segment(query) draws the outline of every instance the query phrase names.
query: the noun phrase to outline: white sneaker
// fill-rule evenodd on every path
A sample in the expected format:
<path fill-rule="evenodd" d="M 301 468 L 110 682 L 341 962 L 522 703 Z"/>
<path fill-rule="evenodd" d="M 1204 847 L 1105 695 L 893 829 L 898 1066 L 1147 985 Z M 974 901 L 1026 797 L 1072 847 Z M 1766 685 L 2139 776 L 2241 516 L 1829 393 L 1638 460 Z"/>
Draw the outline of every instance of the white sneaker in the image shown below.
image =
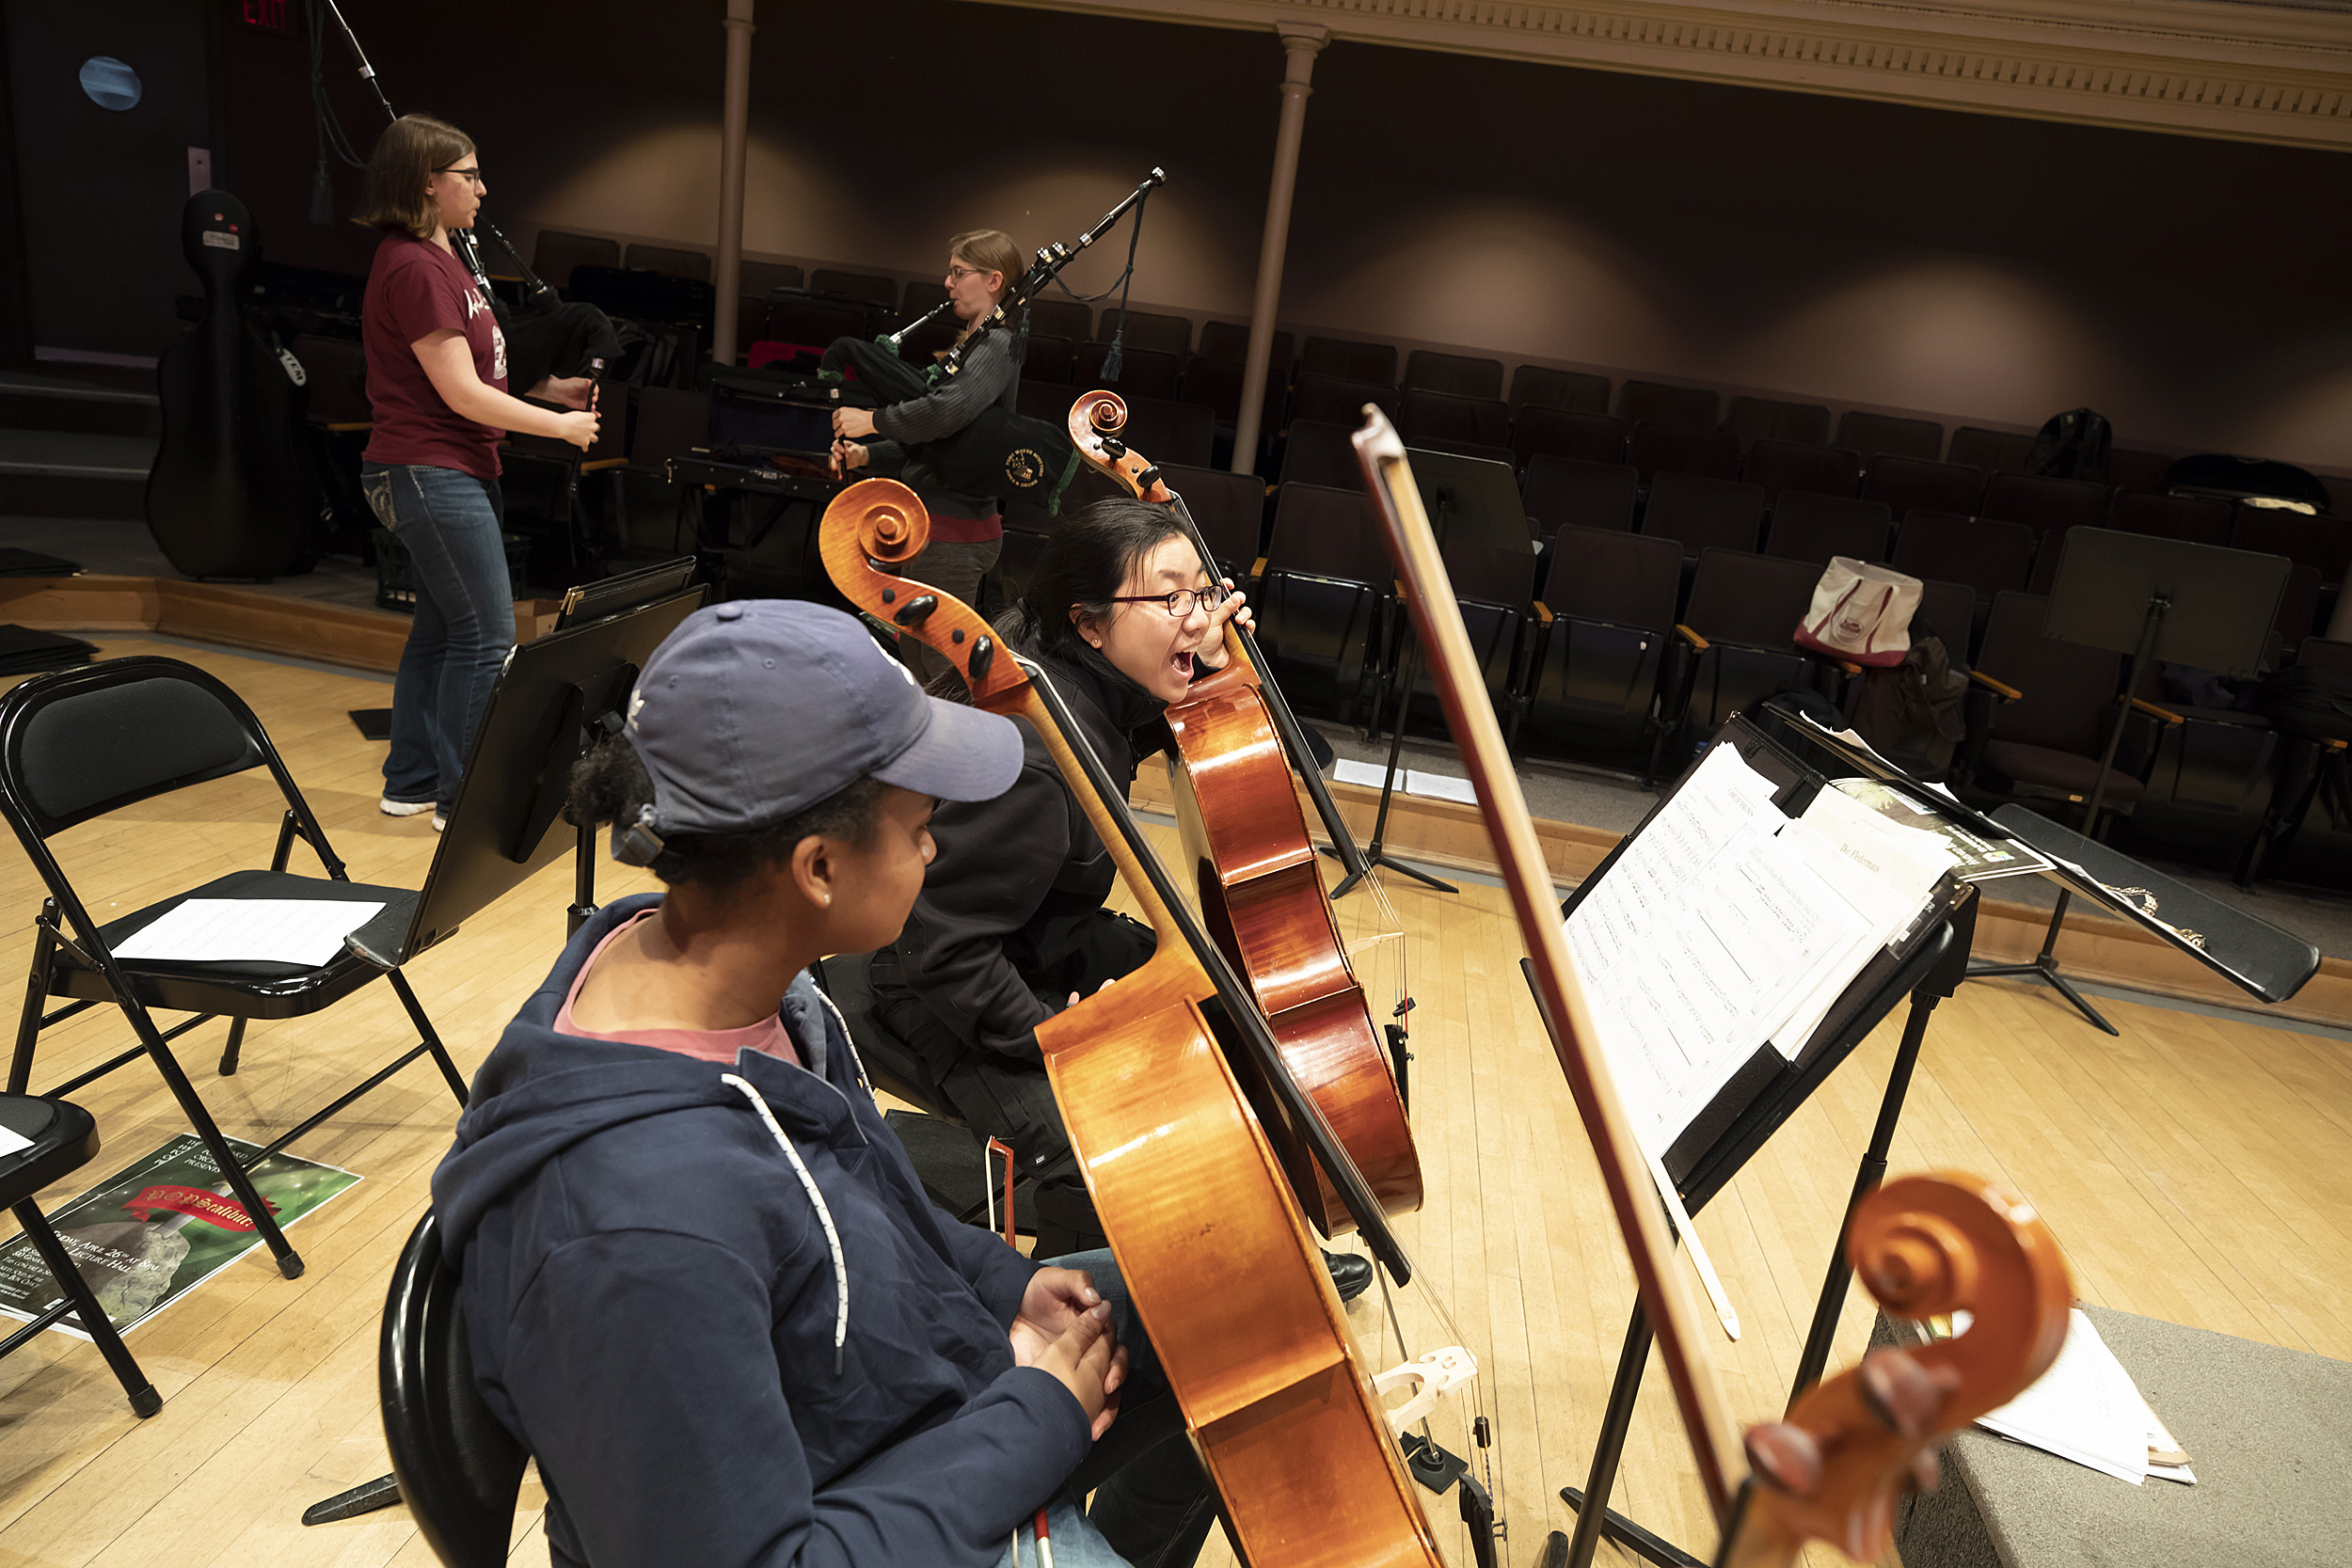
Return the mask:
<path fill-rule="evenodd" d="M 437 832 L 445 831 L 446 817 L 437 813 L 433 819 L 432 825 L 434 830 Z"/>
<path fill-rule="evenodd" d="M 396 801 L 387 797 L 379 800 L 379 811 L 384 815 L 395 817 L 405 817 L 435 810 L 434 802 L 419 802 Z"/>

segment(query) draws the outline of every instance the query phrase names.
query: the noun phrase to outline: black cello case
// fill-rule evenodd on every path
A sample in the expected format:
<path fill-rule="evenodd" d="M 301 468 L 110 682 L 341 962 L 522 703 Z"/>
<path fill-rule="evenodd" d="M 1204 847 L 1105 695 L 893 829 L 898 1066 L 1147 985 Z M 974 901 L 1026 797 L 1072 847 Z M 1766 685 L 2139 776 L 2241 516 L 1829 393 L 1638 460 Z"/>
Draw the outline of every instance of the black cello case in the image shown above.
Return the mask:
<path fill-rule="evenodd" d="M 320 504 L 311 460 L 301 439 L 304 399 L 301 366 L 271 342 L 246 314 L 241 302 L 260 251 L 254 225 L 246 205 L 227 192 L 210 189 L 189 198 L 181 220 L 183 250 L 205 288 L 202 319 L 166 351 L 157 366 L 163 433 L 144 499 L 150 531 L 173 567 L 189 578 L 267 580 L 315 563 Z"/>

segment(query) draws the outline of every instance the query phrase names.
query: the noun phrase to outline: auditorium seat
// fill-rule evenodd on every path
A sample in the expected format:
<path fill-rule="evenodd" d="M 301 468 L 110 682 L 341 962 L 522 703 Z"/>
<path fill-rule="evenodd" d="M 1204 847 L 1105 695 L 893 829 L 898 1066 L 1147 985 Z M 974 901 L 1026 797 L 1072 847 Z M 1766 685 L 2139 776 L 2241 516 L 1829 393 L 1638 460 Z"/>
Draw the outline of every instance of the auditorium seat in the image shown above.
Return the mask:
<path fill-rule="evenodd" d="M 1121 438 L 1154 463 L 1175 463 L 1203 468 L 1212 461 L 1216 416 L 1207 408 L 1166 399 L 1127 396 L 1121 393 L 1128 409 L 1128 422 L 1120 433 Z"/>
<path fill-rule="evenodd" d="M 1820 686 L 1824 668 L 1794 644 L 1794 634 L 1810 604 L 1820 573 L 1809 564 L 1723 548 L 1708 548 L 1701 554 L 1682 619 L 1682 680 L 1670 716 L 1677 730 L 1666 772 L 1678 772 L 1678 763 L 1733 715 L 1772 694 Z"/>
<path fill-rule="evenodd" d="M 1607 376 L 1522 363 L 1514 371 L 1507 402 L 1515 421 L 1525 408 L 1542 407 L 1593 415 L 1607 414 L 1611 387 Z"/>
<path fill-rule="evenodd" d="M 1455 395 L 1442 391 L 1408 388 L 1403 392 L 1397 420 L 1400 435 L 1409 444 L 1419 445 L 1438 439 L 1508 448 L 1511 442 L 1511 427 L 1507 408 L 1502 400 Z"/>
<path fill-rule="evenodd" d="M 1313 375 L 1350 381 L 1373 383 L 1394 388 L 1397 378 L 1397 353 L 1391 344 L 1310 336 L 1305 340 L 1298 370 L 1301 376 Z"/>
<path fill-rule="evenodd" d="M 1622 420 L 1611 416 L 1527 404 L 1517 412 L 1512 443 L 1520 467 L 1524 468 L 1542 454 L 1613 465 L 1623 462 L 1628 447 L 1628 429 Z"/>
<path fill-rule="evenodd" d="M 1277 491 L 1274 519 L 1256 602 L 1257 639 L 1273 674 L 1296 711 L 1351 723 L 1377 669 L 1369 662 L 1375 640 L 1385 632 L 1386 585 L 1393 578 L 1371 500 L 1362 491 L 1285 483 Z"/>
<path fill-rule="evenodd" d="M 1997 471 L 1991 477 L 1978 509 L 1979 515 L 2026 524 L 2039 534 L 2060 532 L 2076 526 L 2097 526 L 2105 517 L 2109 494 L 2107 486 L 2093 482 Z"/>
<path fill-rule="evenodd" d="M 1104 364 L 1111 347 L 1107 342 L 1089 342 L 1075 345 L 1071 385 L 1080 389 L 1107 388 L 1131 401 L 1139 398 L 1174 400 L 1178 389 L 1181 362 L 1173 353 L 1122 345 L 1120 372 L 1115 380 L 1106 376 Z"/>
<path fill-rule="evenodd" d="M 2251 844 L 2270 805 L 2280 759 L 2287 739 L 2261 714 L 2185 705 L 2168 691 L 2162 665 L 2151 660 L 2135 693 L 2148 705 L 2137 707 L 2126 718 L 2127 732 L 2119 749 L 2119 764 L 2144 779 L 2143 792 L 2130 817 L 2132 840 L 2174 855 L 2184 851 L 2233 864 Z"/>
<path fill-rule="evenodd" d="M 1954 431 L 1946 457 L 1948 462 L 1970 465 L 1992 473 L 2023 470 L 2034 438 L 2027 435 L 1964 426 Z"/>
<path fill-rule="evenodd" d="M 2316 625 L 2321 588 L 2319 571 L 2309 565 L 2293 565 L 2275 622 L 2276 657 L 2270 661 L 2274 666 L 2297 659 L 2303 641 L 2313 637 L 2322 629 Z"/>
<path fill-rule="evenodd" d="M 1239 364 L 1246 362 L 1249 332 L 1248 325 L 1213 321 L 1202 324 L 1199 342 L 1194 352 L 1196 357 Z M 1279 372 L 1282 383 L 1287 385 L 1295 352 L 1293 334 L 1286 330 L 1278 330 L 1271 337 L 1269 368 Z"/>
<path fill-rule="evenodd" d="M 1055 336 L 1033 332 L 1028 335 L 1022 369 L 1022 378 L 1061 386 L 1070 385 L 1075 346 L 1068 340 Z"/>
<path fill-rule="evenodd" d="M 1830 414 L 1826 406 L 1743 396 L 1732 397 L 1724 427 L 1745 444 L 1763 439 L 1824 446 L 1830 442 Z"/>
<path fill-rule="evenodd" d="M 1861 477 L 1860 454 L 1849 450 L 1766 437 L 1754 440 L 1748 451 L 1741 477 L 1761 486 L 1768 508 L 1784 488 L 1834 497 L 1853 497 Z"/>
<path fill-rule="evenodd" d="M 1868 458 L 1860 491 L 1862 498 L 1884 502 L 1899 518 L 1919 509 L 1967 515 L 1976 515 L 1984 491 L 1985 476 L 1981 470 L 1965 465 L 1884 452 Z"/>
<path fill-rule="evenodd" d="M 2173 458 L 2164 453 L 2111 447 L 2108 457 L 2108 481 L 2120 490 L 2156 496 L 2165 495 L 2169 488 L 2168 474 Z"/>
<path fill-rule="evenodd" d="M 1242 361 L 1210 358 L 1197 353 L 1186 362 L 1177 399 L 1210 409 L 1219 423 L 1230 428 L 1238 419 L 1245 365 Z M 1262 435 L 1279 427 L 1289 397 L 1286 369 L 1269 363 L 1260 410 Z"/>
<path fill-rule="evenodd" d="M 1656 771 L 1661 677 L 1674 668 L 1675 625 L 1681 562 L 1675 542 L 1614 531 L 1562 526 L 1553 542 L 1540 600 L 1546 611 L 1531 628 L 1521 684 L 1520 749 L 1531 755 L 1572 756 L 1597 752 L 1609 759 L 1638 754 L 1648 777 Z"/>
<path fill-rule="evenodd" d="M 1064 338 L 1074 343 L 1090 341 L 1093 335 L 1091 308 L 1084 302 L 1057 298 L 1033 300 L 1026 309 L 1029 329 Z"/>
<path fill-rule="evenodd" d="M 626 265 L 631 269 L 650 270 L 670 277 L 704 282 L 711 281 L 711 259 L 707 253 L 698 250 L 631 244 L 626 251 Z"/>
<path fill-rule="evenodd" d="M 2028 592 L 2041 596 L 2051 594 L 2063 555 L 2065 536 L 2072 530 L 2054 530 L 2039 535 L 2033 565 L 2028 584 Z"/>
<path fill-rule="evenodd" d="M 1351 439 L 1354 425 L 1299 419 L 1292 422 L 1287 433 L 1278 478 L 1282 486 L 1297 483 L 1361 491 L 1364 484 Z"/>
<path fill-rule="evenodd" d="M 1834 556 L 1850 557 L 1870 564 L 1884 562 L 1888 549 L 1891 515 L 1883 503 L 1789 490 L 1783 493 L 1772 510 L 1763 554 L 1825 566 Z"/>
<path fill-rule="evenodd" d="M 2315 475 L 2329 497 L 2327 512 L 2332 515 L 2352 517 L 2352 480 L 2327 475 Z"/>
<path fill-rule="evenodd" d="M 789 294 L 771 299 L 767 309 L 767 331 L 772 341 L 821 351 L 839 337 L 865 337 L 866 313 L 856 306 Z"/>
<path fill-rule="evenodd" d="M 570 288 L 573 267 L 583 264 L 615 268 L 621 264 L 621 250 L 617 242 L 609 238 L 584 236 L 550 230 L 541 230 L 534 242 L 532 269 L 545 282 L 561 291 Z"/>
<path fill-rule="evenodd" d="M 899 287 L 896 280 L 884 275 L 857 273 L 840 269 L 819 268 L 809 275 L 808 289 L 813 293 L 850 300 L 894 310 L 898 307 Z"/>
<path fill-rule="evenodd" d="M 1547 536 L 1571 527 L 1629 533 L 1633 527 L 1639 483 L 1637 471 L 1626 465 L 1595 463 L 1540 452 L 1527 466 L 1522 489 L 1523 504 L 1531 528 Z"/>
<path fill-rule="evenodd" d="M 1719 425 L 1719 395 L 1710 389 L 1687 388 L 1642 380 L 1627 380 L 1620 388 L 1617 414 L 1631 426 L 1648 421 L 1660 427 L 1687 431 L 1715 433 Z"/>
<path fill-rule="evenodd" d="M 1881 453 L 1935 462 L 1943 456 L 1944 434 L 1941 425 L 1932 420 L 1897 417 L 1849 409 L 1838 422 L 1836 445 L 1861 451 L 1867 465 Z"/>
<path fill-rule="evenodd" d="M 1172 355 L 1179 364 L 1191 354 L 1191 324 L 1188 318 L 1178 315 L 1129 311 L 1122 343 L 1129 349 L 1146 349 Z M 1115 307 L 1104 308 L 1095 333 L 1096 340 L 1108 343 L 1119 332 L 1122 313 Z"/>
<path fill-rule="evenodd" d="M 2010 701 L 1980 683 L 1972 696 L 1971 763 L 1977 787 L 2064 809 L 2067 800 L 2087 801 L 2117 708 L 2122 655 L 2044 636 L 2048 600 L 2040 594 L 2003 593 L 1994 598 L 1975 668 L 2020 694 Z M 2109 773 L 2106 807 L 2125 816 L 2143 793 L 2142 780 L 2119 768 Z M 2097 825 L 2078 825 L 2078 830 L 2098 837 Z"/>
<path fill-rule="evenodd" d="M 2230 505 L 2217 498 L 2153 494 L 2119 488 L 2113 495 L 2106 526 L 2120 531 L 2217 546 L 2228 546 L 2232 521 Z"/>
<path fill-rule="evenodd" d="M 1075 392 L 1070 385 L 1030 380 L 1025 377 L 1020 384 L 1016 397 L 1016 411 L 1025 416 L 1043 420 L 1060 425 L 1066 420 L 1075 398 Z"/>
<path fill-rule="evenodd" d="M 2294 562 L 2313 567 L 2318 573 L 2324 589 L 2341 586 L 2352 562 L 2352 519 L 2240 504 L 2236 511 L 2231 537 L 2232 547 L 2284 556 Z"/>
<path fill-rule="evenodd" d="M 1535 554 L 1499 549 L 1481 541 L 1448 541 L 1440 545 L 1440 554 L 1479 674 L 1507 742 L 1515 740 L 1518 722 L 1518 678 L 1534 595 Z M 1406 723 L 1425 735 L 1450 736 L 1429 659 L 1417 658 Z M 1401 660 L 1393 646 L 1384 658 L 1391 676 L 1389 700 L 1393 702 Z M 1391 626 L 1391 640 L 1402 629 L 1405 618 L 1397 616 Z"/>
<path fill-rule="evenodd" d="M 1501 401 L 1502 394 L 1502 366 L 1501 360 L 1415 350 L 1408 357 L 1402 386 L 1406 391 L 1421 390 L 1449 394 L 1465 398 Z"/>
<path fill-rule="evenodd" d="M 1289 419 L 1341 423 L 1354 430 L 1361 425 L 1361 408 L 1367 404 L 1376 404 L 1393 420 L 1399 410 L 1399 393 L 1392 386 L 1302 372 L 1292 390 Z"/>
<path fill-rule="evenodd" d="M 1257 477 L 1200 466 L 1159 461 L 1157 453 L 1143 448 L 1157 462 L 1167 487 L 1181 497 L 1224 574 L 1245 584 L 1262 547 L 1266 488 Z"/>
<path fill-rule="evenodd" d="M 1945 647 L 1948 665 L 1964 673 L 1968 666 L 1968 646 L 1974 617 L 1975 594 L 1967 583 L 1926 578 L 1922 583 L 1922 598 L 1915 623 L 1921 635 L 1933 635 Z"/>
<path fill-rule="evenodd" d="M 901 325 L 918 318 L 948 299 L 948 292 L 944 285 L 934 280 L 921 279 L 907 282 L 903 287 L 899 307 L 902 317 Z M 793 267 L 794 282 L 797 287 L 799 269 Z"/>
<path fill-rule="evenodd" d="M 1640 473 L 1645 485 L 1663 470 L 1729 481 L 1739 478 L 1741 461 L 1738 438 L 1719 430 L 1690 429 L 1645 420 L 1635 423 L 1629 449 L 1629 460 Z"/>
<path fill-rule="evenodd" d="M 2026 590 L 2032 574 L 2036 541 L 2030 529 L 2019 524 L 1924 510 L 1910 513 L 1899 525 L 1892 562 L 1897 570 L 1915 578 L 1965 581 L 1977 595 L 1979 626 L 1996 594 Z"/>
<path fill-rule="evenodd" d="M 1746 554 L 1756 551 L 1763 509 L 1761 490 L 1754 484 L 1675 471 L 1661 472 L 1652 484 L 1641 525 L 1642 534 L 1677 540 L 1687 561 L 1693 561 L 1708 548 L 1724 548 Z"/>

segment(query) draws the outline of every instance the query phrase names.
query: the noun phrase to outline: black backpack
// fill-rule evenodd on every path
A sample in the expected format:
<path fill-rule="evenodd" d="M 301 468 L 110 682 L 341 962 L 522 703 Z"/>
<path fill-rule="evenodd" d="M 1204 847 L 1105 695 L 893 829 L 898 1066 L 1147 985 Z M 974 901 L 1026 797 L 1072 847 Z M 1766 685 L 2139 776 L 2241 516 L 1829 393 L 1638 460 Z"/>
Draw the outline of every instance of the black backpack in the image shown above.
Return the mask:
<path fill-rule="evenodd" d="M 2106 482 L 2112 428 L 2105 417 L 2085 406 L 2051 417 L 2040 430 L 2026 458 L 2024 471 L 2029 475 Z"/>

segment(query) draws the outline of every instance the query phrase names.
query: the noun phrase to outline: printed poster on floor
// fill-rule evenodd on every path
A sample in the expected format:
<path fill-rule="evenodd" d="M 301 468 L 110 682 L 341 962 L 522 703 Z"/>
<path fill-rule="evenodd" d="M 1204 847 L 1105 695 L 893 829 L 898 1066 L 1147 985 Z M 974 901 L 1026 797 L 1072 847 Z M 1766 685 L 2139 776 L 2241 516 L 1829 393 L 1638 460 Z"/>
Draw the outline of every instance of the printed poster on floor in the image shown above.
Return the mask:
<path fill-rule="evenodd" d="M 69 1204 L 45 1214 L 119 1332 L 147 1320 L 260 1244 L 261 1238 L 200 1139 L 188 1132 L 177 1137 Z M 289 1227 L 361 1180 L 352 1173 L 280 1152 L 252 1168 L 253 1184 L 282 1229 Z M 20 1234 L 0 1247 L 0 1316 L 28 1322 L 65 1298 L 29 1238 Z M 53 1329 L 87 1340 L 89 1337 L 69 1316 Z M 249 1158 L 260 1147 L 230 1138 L 228 1147 L 241 1158 Z"/>

